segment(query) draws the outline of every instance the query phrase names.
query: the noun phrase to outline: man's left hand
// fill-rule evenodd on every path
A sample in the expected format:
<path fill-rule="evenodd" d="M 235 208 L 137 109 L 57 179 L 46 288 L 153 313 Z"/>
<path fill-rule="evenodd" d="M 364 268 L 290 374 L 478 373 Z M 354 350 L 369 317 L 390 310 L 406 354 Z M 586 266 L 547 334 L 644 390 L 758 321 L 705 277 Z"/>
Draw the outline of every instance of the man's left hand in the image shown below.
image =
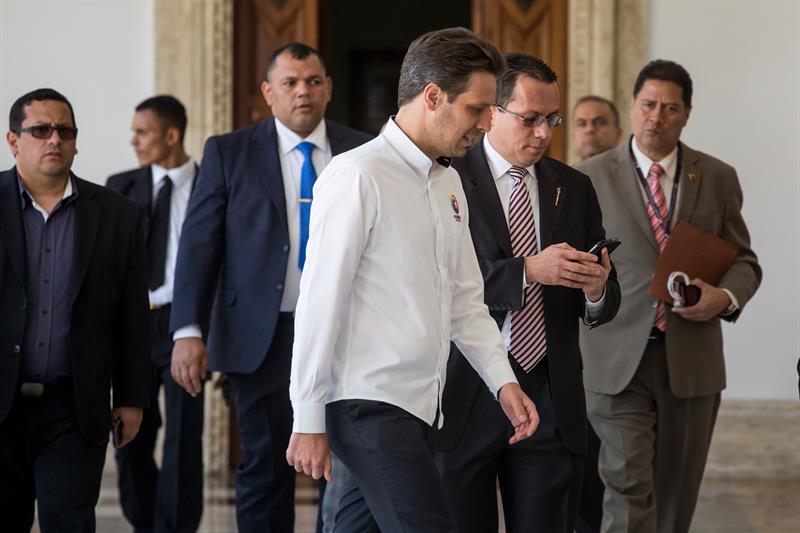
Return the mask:
<path fill-rule="evenodd" d="M 117 419 L 121 419 L 122 427 L 122 440 L 119 446 L 120 448 L 128 444 L 134 439 L 138 432 L 142 421 L 143 413 L 143 409 L 138 407 L 118 407 L 112 410 L 112 421 L 116 421 Z"/>
<path fill-rule="evenodd" d="M 498 400 L 506 416 L 514 427 L 515 433 L 509 440 L 509 444 L 514 444 L 533 435 L 539 423 L 539 416 L 534 403 L 522 390 L 517 383 L 511 382 L 502 386 L 498 392 Z"/>
<path fill-rule="evenodd" d="M 688 320 L 696 321 L 700 322 L 707 321 L 719 316 L 731 303 L 730 297 L 725 291 L 707 283 L 697 277 L 691 281 L 691 284 L 697 286 L 701 291 L 701 295 L 696 305 L 685 307 L 673 307 L 672 311 L 676 314 Z"/>
<path fill-rule="evenodd" d="M 581 263 L 592 268 L 593 272 L 590 280 L 583 284 L 581 287 L 585 295 L 590 302 L 597 302 L 603 295 L 606 283 L 611 270 L 611 265 L 609 255 L 607 249 L 603 248 L 597 262 L 593 262 L 581 261 Z"/>

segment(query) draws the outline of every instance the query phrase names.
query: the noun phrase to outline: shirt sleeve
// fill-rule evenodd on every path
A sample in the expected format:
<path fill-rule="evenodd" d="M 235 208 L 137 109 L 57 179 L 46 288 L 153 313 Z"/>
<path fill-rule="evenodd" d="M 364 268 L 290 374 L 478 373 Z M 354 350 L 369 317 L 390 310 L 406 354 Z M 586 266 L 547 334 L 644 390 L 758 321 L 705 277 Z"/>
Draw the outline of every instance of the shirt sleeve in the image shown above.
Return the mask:
<path fill-rule="evenodd" d="M 334 159 L 320 176 L 314 188 L 307 256 L 300 284 L 300 292 L 295 314 L 295 334 L 289 391 L 294 413 L 293 431 L 297 433 L 325 433 L 325 406 L 331 382 L 331 368 L 340 327 L 340 315 L 343 307 L 349 300 L 355 276 L 377 214 L 374 185 L 350 164 L 342 164 Z"/>
<path fill-rule="evenodd" d="M 461 233 L 460 257 L 452 284 L 451 338 L 495 396 L 503 385 L 517 381 L 509 362 L 508 357 L 499 328 L 490 315 L 484 301 L 483 279 L 479 267 L 474 247 L 468 227 L 468 207 L 465 211 L 464 229 Z"/>

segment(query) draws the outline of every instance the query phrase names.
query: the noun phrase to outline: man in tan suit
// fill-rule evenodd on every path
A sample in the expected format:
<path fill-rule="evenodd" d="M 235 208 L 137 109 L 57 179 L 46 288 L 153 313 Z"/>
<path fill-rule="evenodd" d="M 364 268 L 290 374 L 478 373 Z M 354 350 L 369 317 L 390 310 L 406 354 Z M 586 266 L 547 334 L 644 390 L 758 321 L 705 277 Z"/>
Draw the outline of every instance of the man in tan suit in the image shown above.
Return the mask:
<path fill-rule="evenodd" d="M 581 330 L 581 344 L 585 367 L 584 375 L 589 418 L 601 440 L 600 473 L 606 486 L 602 531 L 681 533 L 689 530 L 725 379 L 720 320 L 735 321 L 761 281 L 761 271 L 750 245 L 748 231 L 741 214 L 742 193 L 735 170 L 727 164 L 678 142 L 691 110 L 692 82 L 687 70 L 672 61 L 656 60 L 645 66 L 635 82 L 631 112 L 632 139 L 618 148 L 587 160 L 578 167 L 592 178 L 600 202 L 608 235 L 619 238 L 623 243 L 613 256 L 622 290 L 622 304 L 615 320 L 603 328 Z M 666 309 L 650 295 L 649 288 L 657 260 L 676 221 L 684 220 L 739 247 L 737 258 L 716 287 L 698 279 L 691 281 L 702 290 L 698 304 L 686 308 Z"/>

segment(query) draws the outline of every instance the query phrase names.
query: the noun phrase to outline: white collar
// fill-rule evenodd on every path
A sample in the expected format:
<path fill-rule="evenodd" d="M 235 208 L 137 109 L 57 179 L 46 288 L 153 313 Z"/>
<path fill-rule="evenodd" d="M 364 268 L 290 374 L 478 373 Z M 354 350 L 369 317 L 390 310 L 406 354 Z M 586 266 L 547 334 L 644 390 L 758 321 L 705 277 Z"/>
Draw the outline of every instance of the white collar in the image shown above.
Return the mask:
<path fill-rule="evenodd" d="M 151 164 L 151 171 L 154 190 L 158 187 L 164 176 L 169 175 L 174 187 L 178 188 L 186 182 L 194 177 L 194 162 L 190 157 L 183 165 L 169 169 L 156 164 Z"/>
<path fill-rule="evenodd" d="M 646 156 L 638 147 L 635 136 L 632 136 L 631 145 L 636 161 L 644 176 L 647 177 L 651 166 L 656 163 Z M 668 177 L 674 178 L 677 167 L 677 158 L 678 146 L 676 146 L 668 155 L 657 162 L 665 171 L 665 176 Z"/>
<path fill-rule="evenodd" d="M 304 141 L 313 144 L 316 148 L 325 152 L 330 152 L 325 119 L 321 120 L 320 122 L 310 134 L 304 138 L 291 130 L 277 118 L 275 118 L 275 123 L 278 140 L 278 146 L 280 154 L 285 155 L 297 148 L 297 145 Z"/>
<path fill-rule="evenodd" d="M 513 165 L 504 158 L 491 144 L 487 135 L 485 135 L 483 140 L 486 157 L 493 179 L 496 181 L 503 177 Z M 536 178 L 535 165 L 532 165 L 526 168 L 531 176 L 531 177 Z"/>

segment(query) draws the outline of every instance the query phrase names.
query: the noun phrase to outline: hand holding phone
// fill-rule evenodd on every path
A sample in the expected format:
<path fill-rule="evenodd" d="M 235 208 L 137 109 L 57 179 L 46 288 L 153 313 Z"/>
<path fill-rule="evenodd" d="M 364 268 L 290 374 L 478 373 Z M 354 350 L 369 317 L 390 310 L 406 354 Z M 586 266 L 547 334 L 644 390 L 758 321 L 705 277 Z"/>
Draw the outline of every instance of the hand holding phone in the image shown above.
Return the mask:
<path fill-rule="evenodd" d="M 596 243 L 589 249 L 588 253 L 596 255 L 599 259 L 603 248 L 606 248 L 609 255 L 621 244 L 621 241 L 615 238 L 610 238 L 601 240 Z"/>

